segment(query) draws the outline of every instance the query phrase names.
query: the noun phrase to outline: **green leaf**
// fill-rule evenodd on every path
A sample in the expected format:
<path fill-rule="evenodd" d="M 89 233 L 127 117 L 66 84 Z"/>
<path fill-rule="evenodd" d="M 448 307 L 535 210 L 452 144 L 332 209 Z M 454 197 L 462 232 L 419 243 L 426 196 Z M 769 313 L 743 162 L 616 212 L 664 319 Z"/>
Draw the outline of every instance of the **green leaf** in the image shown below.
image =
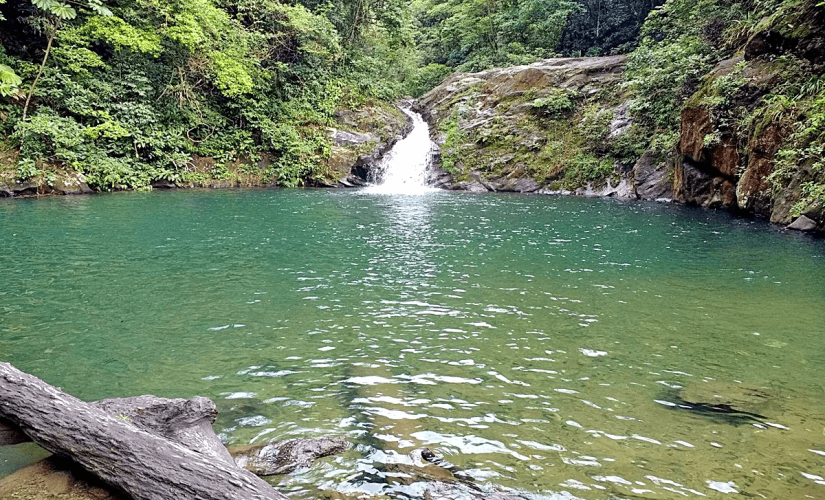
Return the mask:
<path fill-rule="evenodd" d="M 32 4 L 34 4 L 37 8 L 48 11 L 51 11 L 55 3 L 54 0 L 32 0 Z"/>
<path fill-rule="evenodd" d="M 77 13 L 75 9 L 67 4 L 63 3 L 54 3 L 50 10 L 51 13 L 61 19 L 68 20 L 74 19 L 77 17 Z"/>
<path fill-rule="evenodd" d="M 8 66 L 0 64 L 0 96 L 6 97 L 14 95 L 18 92 L 18 88 L 22 83 L 22 79 Z"/>

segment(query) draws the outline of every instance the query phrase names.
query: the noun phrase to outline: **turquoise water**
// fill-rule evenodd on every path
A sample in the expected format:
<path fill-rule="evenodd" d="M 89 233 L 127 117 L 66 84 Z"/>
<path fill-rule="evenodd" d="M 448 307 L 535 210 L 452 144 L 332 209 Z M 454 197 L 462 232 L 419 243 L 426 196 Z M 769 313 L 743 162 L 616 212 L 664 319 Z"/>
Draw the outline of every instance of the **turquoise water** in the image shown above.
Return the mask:
<path fill-rule="evenodd" d="M 0 202 L 0 358 L 86 400 L 150 393 L 168 397 L 209 396 L 222 411 L 214 428 L 228 444 L 303 436 L 346 434 L 358 446 L 344 455 L 274 482 L 294 498 L 312 498 L 331 489 L 350 494 L 414 495 L 416 490 L 388 486 L 380 471 L 383 463 L 408 461 L 405 454 L 422 445 L 436 450 L 485 485 L 558 499 L 721 497 L 737 492 L 763 498 L 825 498 L 825 327 L 825 243 L 726 214 L 667 205 L 573 198 L 432 193 L 421 196 L 386 196 L 354 191 L 244 191 L 137 193 Z M 678 409 L 679 399 L 729 397 L 755 390 L 765 396 L 746 409 L 762 417 L 739 419 Z M 30 450 L 0 449 L 0 473 L 21 466 Z"/>

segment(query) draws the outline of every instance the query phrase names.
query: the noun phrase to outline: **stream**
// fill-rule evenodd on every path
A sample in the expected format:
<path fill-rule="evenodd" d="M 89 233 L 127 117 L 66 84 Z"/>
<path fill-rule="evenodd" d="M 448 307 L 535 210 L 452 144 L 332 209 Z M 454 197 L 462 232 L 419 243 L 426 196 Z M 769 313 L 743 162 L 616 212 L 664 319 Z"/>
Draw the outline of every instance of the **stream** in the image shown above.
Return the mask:
<path fill-rule="evenodd" d="M 294 499 L 337 498 L 331 492 L 366 498 L 423 498 L 423 484 L 393 481 L 386 464 L 409 463 L 409 452 L 425 445 L 463 470 L 484 488 L 516 491 L 539 499 L 678 498 L 724 498 L 738 493 L 758 498 L 825 498 L 825 334 L 825 245 L 822 240 L 779 230 L 762 221 L 669 204 L 564 197 L 453 193 L 429 189 L 424 181 L 430 153 L 429 136 L 422 121 L 384 164 L 383 184 L 359 190 L 197 190 L 0 201 L 0 358 L 85 400 L 151 394 L 166 397 L 210 396 L 221 412 L 214 427 L 226 444 L 343 434 L 357 446 L 346 453 L 272 482 Z M 0 448 L 0 477 L 43 456 L 34 445 Z"/>

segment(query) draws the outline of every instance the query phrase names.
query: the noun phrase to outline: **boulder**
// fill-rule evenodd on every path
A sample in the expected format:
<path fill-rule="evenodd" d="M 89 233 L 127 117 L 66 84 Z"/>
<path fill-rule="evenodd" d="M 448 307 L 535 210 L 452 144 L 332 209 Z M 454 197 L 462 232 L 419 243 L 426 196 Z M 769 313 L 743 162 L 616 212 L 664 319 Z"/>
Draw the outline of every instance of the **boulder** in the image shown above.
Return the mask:
<path fill-rule="evenodd" d="M 87 183 L 84 174 L 77 172 L 67 172 L 59 174 L 52 184 L 52 188 L 56 194 L 67 195 L 75 195 L 90 194 L 94 193 Z"/>
<path fill-rule="evenodd" d="M 325 437 L 314 439 L 292 439 L 281 442 L 272 442 L 268 444 L 244 447 L 234 447 L 231 451 L 235 458 L 235 462 L 238 466 L 250 471 L 259 476 L 265 476 L 281 474 L 287 474 L 299 468 L 308 467 L 317 459 L 342 453 L 351 447 L 349 443 L 344 437 Z"/>
<path fill-rule="evenodd" d="M 799 217 L 787 227 L 790 229 L 805 232 L 812 232 L 817 230 L 818 227 L 817 222 L 804 215 Z"/>
<path fill-rule="evenodd" d="M 754 34 L 745 46 L 745 60 L 749 61 L 763 55 L 780 55 L 795 46 L 795 42 L 776 31 L 772 30 L 766 30 Z"/>

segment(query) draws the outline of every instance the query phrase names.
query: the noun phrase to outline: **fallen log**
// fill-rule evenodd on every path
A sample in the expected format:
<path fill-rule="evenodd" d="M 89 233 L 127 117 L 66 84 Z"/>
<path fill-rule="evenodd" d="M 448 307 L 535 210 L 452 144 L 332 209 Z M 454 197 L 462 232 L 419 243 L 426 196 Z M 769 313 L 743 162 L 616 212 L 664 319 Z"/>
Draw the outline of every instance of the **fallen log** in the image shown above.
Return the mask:
<path fill-rule="evenodd" d="M 130 422 L 150 433 L 169 439 L 201 453 L 214 456 L 231 463 L 232 458 L 212 429 L 217 413 L 216 405 L 208 398 L 198 397 L 191 399 L 169 399 L 152 396 L 140 396 L 130 398 L 110 399 L 87 403 L 103 410 L 109 414 Z M 20 428 L 0 418 L 0 446 L 14 445 L 32 441 Z"/>
<path fill-rule="evenodd" d="M 202 442 L 202 436 L 186 431 L 187 411 L 165 413 L 158 408 L 133 415 L 118 413 L 119 417 L 109 413 L 98 405 L 119 411 L 128 409 L 115 402 L 86 403 L 6 363 L 0 362 L 0 417 L 20 429 L 30 438 L 46 450 L 71 460 L 112 487 L 124 492 L 136 500 L 227 500 L 231 499 L 268 500 L 288 500 L 266 482 L 215 453 L 210 444 Z M 145 430 L 148 421 L 165 427 L 164 437 Z M 197 451 L 188 448 L 190 441 L 201 442 Z"/>

